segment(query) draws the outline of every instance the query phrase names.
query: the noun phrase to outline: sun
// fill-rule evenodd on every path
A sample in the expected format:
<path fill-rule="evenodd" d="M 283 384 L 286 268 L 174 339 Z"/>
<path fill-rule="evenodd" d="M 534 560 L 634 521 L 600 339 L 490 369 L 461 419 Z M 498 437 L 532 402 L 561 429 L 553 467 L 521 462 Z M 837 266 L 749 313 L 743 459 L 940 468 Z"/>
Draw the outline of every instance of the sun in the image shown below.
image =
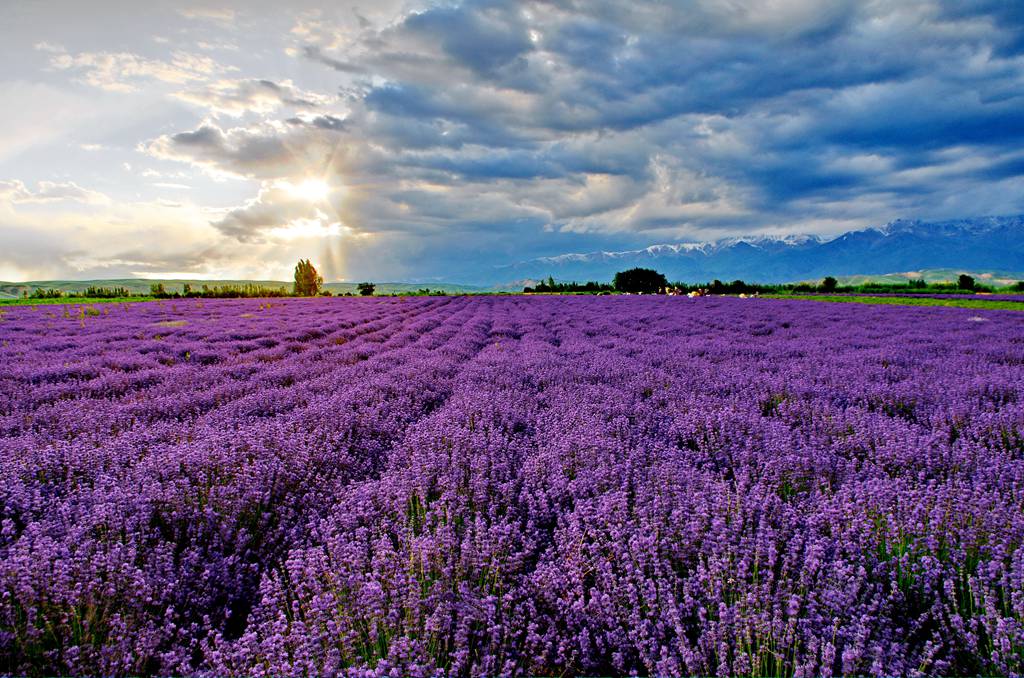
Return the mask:
<path fill-rule="evenodd" d="M 321 202 L 327 198 L 332 188 L 323 180 L 310 178 L 303 181 L 297 184 L 292 184 L 288 186 L 288 191 L 295 196 L 311 203 Z"/>

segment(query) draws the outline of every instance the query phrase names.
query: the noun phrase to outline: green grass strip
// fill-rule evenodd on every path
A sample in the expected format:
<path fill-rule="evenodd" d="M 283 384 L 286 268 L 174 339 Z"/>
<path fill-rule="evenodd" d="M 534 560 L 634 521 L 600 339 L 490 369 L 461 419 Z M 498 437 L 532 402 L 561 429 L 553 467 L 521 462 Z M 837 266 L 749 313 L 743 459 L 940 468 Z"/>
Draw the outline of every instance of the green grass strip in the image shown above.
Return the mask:
<path fill-rule="evenodd" d="M 154 297 L 144 296 L 133 296 L 129 297 L 99 298 L 70 297 L 50 298 L 16 298 L 6 299 L 0 298 L 0 306 L 19 306 L 52 305 L 79 304 L 86 305 L 108 303 L 129 303 L 149 301 L 154 301 Z"/>
<path fill-rule="evenodd" d="M 762 298 L 804 300 L 828 302 L 873 304 L 911 306 L 936 306 L 970 308 L 984 310 L 1007 310 L 1024 311 L 1024 302 L 975 299 L 945 299 L 878 296 L 811 295 L 762 295 Z"/>

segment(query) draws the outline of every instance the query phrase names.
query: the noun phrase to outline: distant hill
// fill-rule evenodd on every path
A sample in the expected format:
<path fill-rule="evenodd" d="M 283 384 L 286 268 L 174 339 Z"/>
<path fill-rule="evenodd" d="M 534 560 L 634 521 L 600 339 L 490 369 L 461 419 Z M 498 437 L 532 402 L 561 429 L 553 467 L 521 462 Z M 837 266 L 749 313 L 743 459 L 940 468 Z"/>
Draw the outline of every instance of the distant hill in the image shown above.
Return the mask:
<path fill-rule="evenodd" d="M 993 271 L 943 268 L 885 274 L 837 276 L 840 285 L 854 286 L 872 283 L 894 284 L 903 283 L 912 279 L 921 279 L 930 284 L 935 283 L 955 283 L 961 274 L 971 275 L 980 283 L 996 287 L 1002 287 L 1015 284 L 1017 281 L 1024 280 L 1024 272 Z M 807 282 L 819 282 L 820 278 L 806 281 Z"/>
<path fill-rule="evenodd" d="M 128 289 L 133 295 L 148 295 L 152 284 L 162 283 L 168 291 L 180 291 L 185 283 L 199 290 L 204 285 L 213 286 L 226 286 L 255 285 L 267 287 L 292 289 L 292 282 L 268 280 L 198 280 L 180 279 L 166 280 L 140 279 L 74 280 L 49 280 L 18 283 L 12 282 L 0 282 L 0 298 L 14 298 L 21 297 L 24 290 L 31 294 L 36 289 L 58 289 L 68 294 L 84 291 L 89 286 L 112 288 L 121 287 Z M 427 283 L 423 284 L 394 282 L 376 283 L 376 295 L 415 291 L 426 288 L 435 291 L 442 291 L 448 294 L 471 293 L 491 290 L 491 288 L 447 283 Z M 341 282 L 325 283 L 324 287 L 334 294 L 358 294 L 357 283 Z"/>
<path fill-rule="evenodd" d="M 848 232 L 831 240 L 809 235 L 778 237 L 765 236 L 730 238 L 712 242 L 653 245 L 640 250 L 570 254 L 534 259 L 499 268 L 493 274 L 495 281 L 543 279 L 550 275 L 559 280 L 610 280 L 616 271 L 638 266 L 656 268 L 672 280 L 695 282 L 701 281 L 742 279 L 751 282 L 790 282 L 832 276 L 883 275 L 898 271 L 940 270 L 985 272 L 996 277 L 1023 277 L 1013 272 L 1024 272 L 1024 215 L 931 222 L 898 220 L 881 227 Z"/>
<path fill-rule="evenodd" d="M 770 283 L 798 282 L 834 276 L 846 285 L 874 281 L 901 281 L 911 277 L 924 277 L 927 282 L 955 280 L 960 273 L 968 273 L 984 283 L 999 287 L 1024 278 L 1024 215 L 1004 217 L 989 217 L 932 222 L 897 220 L 880 227 L 848 232 L 830 240 L 813 235 L 737 237 L 702 243 L 659 244 L 636 250 L 564 254 L 479 270 L 472 278 L 475 284 L 376 282 L 377 294 L 413 291 L 425 288 L 450 294 L 519 290 L 551 276 L 560 281 L 610 281 L 616 272 L 637 266 L 654 268 L 665 274 L 670 281 L 695 282 L 743 280 L 747 282 Z M 148 294 L 151 284 L 159 282 L 172 292 L 187 283 L 194 287 L 254 284 L 270 287 L 291 287 L 290 281 L 116 279 L 75 281 L 56 280 L 21 283 L 0 282 L 0 298 L 17 297 L 38 288 L 54 288 L 69 292 L 84 290 L 88 286 L 125 287 L 135 294 Z M 327 283 L 325 287 L 334 294 L 357 293 L 357 283 Z"/>
<path fill-rule="evenodd" d="M 24 290 L 30 294 L 36 289 L 58 289 L 68 294 L 84 291 L 88 287 L 125 288 L 134 295 L 148 295 L 152 284 L 161 283 L 169 290 L 180 290 L 183 284 L 190 284 L 197 289 L 204 284 L 211 285 L 238 285 L 253 284 L 271 287 L 285 286 L 284 282 L 260 280 L 255 281 L 235 280 L 157 280 L 131 279 L 77 280 L 47 280 L 23 282 L 0 282 L 0 298 L 16 298 L 21 296 Z"/>
<path fill-rule="evenodd" d="M 494 288 L 489 287 L 448 283 L 417 283 L 386 282 L 382 283 L 375 283 L 375 294 L 379 295 L 395 293 L 412 292 L 423 289 L 428 289 L 435 292 L 444 292 L 448 294 L 459 294 L 476 293 L 493 291 Z M 357 283 L 347 283 L 328 283 L 323 286 L 334 294 L 350 292 L 358 295 Z"/>

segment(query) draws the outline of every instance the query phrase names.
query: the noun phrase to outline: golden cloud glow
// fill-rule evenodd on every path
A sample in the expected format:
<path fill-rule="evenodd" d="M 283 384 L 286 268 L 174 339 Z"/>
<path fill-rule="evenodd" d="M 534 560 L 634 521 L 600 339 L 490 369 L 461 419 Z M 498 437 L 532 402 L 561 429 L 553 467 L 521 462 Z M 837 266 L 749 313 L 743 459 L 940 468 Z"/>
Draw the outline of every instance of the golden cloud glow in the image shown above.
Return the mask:
<path fill-rule="evenodd" d="M 331 191 L 331 187 L 323 180 L 310 178 L 303 181 L 297 184 L 285 184 L 286 190 L 294 196 L 312 203 L 322 202 L 327 198 Z"/>

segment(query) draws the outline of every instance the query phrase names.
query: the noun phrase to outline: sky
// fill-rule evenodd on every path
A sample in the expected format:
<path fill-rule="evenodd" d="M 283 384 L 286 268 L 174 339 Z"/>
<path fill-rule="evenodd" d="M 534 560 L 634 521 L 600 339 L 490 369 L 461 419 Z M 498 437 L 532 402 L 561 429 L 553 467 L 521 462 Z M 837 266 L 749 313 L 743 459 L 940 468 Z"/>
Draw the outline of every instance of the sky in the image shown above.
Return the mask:
<path fill-rule="evenodd" d="M 827 236 L 903 218 L 934 219 L 1024 213 L 1024 3 L 1008 0 L 895 0 L 871 1 L 751 0 L 464 2 L 102 2 L 6 0 L 0 42 L 0 281 L 121 278 L 289 279 L 297 258 L 310 258 L 327 279 L 474 282 L 506 264 L 565 253 L 618 250 L 739 235 L 808 233 Z"/>

